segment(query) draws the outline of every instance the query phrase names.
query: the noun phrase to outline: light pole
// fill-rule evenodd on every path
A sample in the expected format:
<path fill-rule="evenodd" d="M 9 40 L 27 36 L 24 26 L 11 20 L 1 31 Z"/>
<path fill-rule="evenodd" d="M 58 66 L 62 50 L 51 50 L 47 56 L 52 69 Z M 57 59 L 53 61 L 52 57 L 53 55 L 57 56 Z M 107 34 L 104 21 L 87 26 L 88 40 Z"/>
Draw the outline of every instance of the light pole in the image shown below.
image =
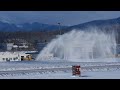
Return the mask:
<path fill-rule="evenodd" d="M 61 35 L 60 23 L 58 23 L 59 27 L 60 35 Z"/>

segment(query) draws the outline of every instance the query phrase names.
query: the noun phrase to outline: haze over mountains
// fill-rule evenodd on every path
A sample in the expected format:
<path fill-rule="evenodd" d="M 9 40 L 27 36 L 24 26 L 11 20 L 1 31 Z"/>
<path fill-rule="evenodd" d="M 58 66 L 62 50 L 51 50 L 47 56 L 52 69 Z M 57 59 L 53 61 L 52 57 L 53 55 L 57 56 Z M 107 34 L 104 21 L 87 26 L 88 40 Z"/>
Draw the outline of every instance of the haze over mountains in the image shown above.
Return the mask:
<path fill-rule="evenodd" d="M 119 27 L 120 23 L 120 17 L 112 19 L 100 20 L 96 20 L 84 23 L 72 26 L 68 27 L 67 30 L 78 29 L 83 29 L 89 27 L 100 27 L 98 28 L 105 27 L 111 27 L 113 25 L 118 25 Z"/>
<path fill-rule="evenodd" d="M 53 25 L 36 22 L 30 23 L 16 24 L 12 24 L 14 23 L 0 21 L 0 31 L 7 32 L 23 31 L 48 31 L 59 30 L 59 25 Z M 96 20 L 80 24 L 72 26 L 60 26 L 61 31 L 62 30 L 66 30 L 79 29 L 83 29 L 89 27 L 95 27 L 93 26 L 101 27 L 115 25 L 117 24 L 118 26 L 120 23 L 120 17 L 117 18 L 104 20 Z"/>

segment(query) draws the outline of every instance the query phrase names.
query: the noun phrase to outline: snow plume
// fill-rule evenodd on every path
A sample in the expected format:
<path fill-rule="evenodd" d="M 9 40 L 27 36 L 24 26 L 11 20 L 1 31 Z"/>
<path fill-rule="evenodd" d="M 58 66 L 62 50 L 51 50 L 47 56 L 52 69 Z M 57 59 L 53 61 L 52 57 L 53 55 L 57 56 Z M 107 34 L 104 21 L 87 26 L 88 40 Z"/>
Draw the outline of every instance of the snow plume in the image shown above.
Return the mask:
<path fill-rule="evenodd" d="M 105 58 L 109 58 L 114 57 L 114 56 L 116 53 L 116 43 L 115 34 L 114 32 L 108 33 L 103 32 L 103 31 L 98 28 L 94 27 L 95 28 L 88 28 L 84 30 L 76 30 L 76 29 L 64 34 L 59 36 L 54 39 L 44 48 L 43 49 L 37 57 L 36 60 L 58 60 L 56 59 L 62 60 L 82 62 L 97 62 L 97 60 L 101 62 L 105 60 Z M 114 31 L 113 29 L 112 31 Z"/>

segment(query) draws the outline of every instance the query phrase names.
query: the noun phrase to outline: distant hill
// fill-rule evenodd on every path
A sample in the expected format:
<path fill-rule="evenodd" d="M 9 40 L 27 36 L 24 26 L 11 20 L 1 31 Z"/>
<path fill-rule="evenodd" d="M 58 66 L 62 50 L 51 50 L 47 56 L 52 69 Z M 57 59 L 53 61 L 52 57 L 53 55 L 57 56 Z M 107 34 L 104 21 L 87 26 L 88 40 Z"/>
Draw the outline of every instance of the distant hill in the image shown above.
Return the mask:
<path fill-rule="evenodd" d="M 118 18 L 103 20 L 96 20 L 80 24 L 72 26 L 60 26 L 61 28 L 59 32 L 59 26 L 57 25 L 52 25 L 40 23 L 36 22 L 32 23 L 14 24 L 10 23 L 11 22 L 6 22 L 0 21 L 0 42 L 3 42 L 10 39 L 16 39 L 14 38 L 20 39 L 24 39 L 29 42 L 32 43 L 34 43 L 36 41 L 44 43 L 42 42 L 46 41 L 48 42 L 50 41 L 55 38 L 56 38 L 56 35 L 67 33 L 69 31 L 74 29 L 81 30 L 86 30 L 90 31 L 89 27 L 94 27 L 94 26 L 99 28 L 101 28 L 97 30 L 102 30 L 109 33 L 110 30 L 110 34 L 113 30 L 117 31 L 118 35 L 115 35 L 118 37 L 116 38 L 118 43 L 120 43 L 120 17 Z M 17 31 L 22 31 L 20 32 L 15 32 Z M 84 29 L 87 28 L 89 29 Z M 33 32 L 34 31 L 36 32 Z"/>
<path fill-rule="evenodd" d="M 103 28 L 107 27 L 105 28 L 110 27 L 115 25 L 120 26 L 120 17 L 118 18 L 113 19 L 101 20 L 96 20 L 84 23 L 72 26 L 69 27 L 64 30 L 69 30 L 67 31 L 71 30 L 76 29 L 80 30 L 81 29 L 85 30 L 85 28 L 92 27 L 97 27 L 101 28 L 105 27 Z"/>
<path fill-rule="evenodd" d="M 41 31 L 59 31 L 59 25 L 53 25 L 36 22 L 30 23 L 15 24 L 13 24 L 9 22 L 0 21 L 0 31 L 5 32 L 12 32 L 21 31 L 25 32 L 38 31 L 36 32 Z M 95 27 L 93 26 L 101 28 L 106 27 L 110 27 L 114 25 L 116 25 L 120 26 L 120 17 L 118 18 L 103 20 L 96 20 L 80 24 L 72 26 L 60 26 L 61 30 L 67 32 L 65 31 L 69 31 L 75 29 L 81 30 L 80 29 L 84 30 L 88 30 L 84 28 L 93 27 Z M 120 28 L 119 26 L 118 30 Z"/>
<path fill-rule="evenodd" d="M 35 22 L 33 23 L 28 23 L 18 24 L 14 24 L 0 21 L 0 31 L 5 32 L 10 32 L 23 31 L 48 31 L 59 30 L 59 25 L 52 25 Z M 60 26 L 61 29 L 64 29 L 68 26 Z"/>

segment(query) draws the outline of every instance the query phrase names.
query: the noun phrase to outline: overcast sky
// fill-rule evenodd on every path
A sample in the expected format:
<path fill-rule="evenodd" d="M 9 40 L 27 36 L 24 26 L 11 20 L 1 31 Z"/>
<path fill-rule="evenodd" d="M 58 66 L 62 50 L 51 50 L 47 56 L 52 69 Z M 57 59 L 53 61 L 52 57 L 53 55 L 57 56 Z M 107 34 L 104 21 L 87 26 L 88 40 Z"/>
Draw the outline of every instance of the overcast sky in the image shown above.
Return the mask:
<path fill-rule="evenodd" d="M 0 20 L 8 22 L 16 23 L 19 24 L 17 23 L 32 22 L 37 22 L 49 24 L 57 24 L 59 21 L 62 25 L 66 25 L 69 26 L 78 24 L 94 20 L 105 19 L 117 18 L 120 17 L 120 11 L 0 11 Z"/>

